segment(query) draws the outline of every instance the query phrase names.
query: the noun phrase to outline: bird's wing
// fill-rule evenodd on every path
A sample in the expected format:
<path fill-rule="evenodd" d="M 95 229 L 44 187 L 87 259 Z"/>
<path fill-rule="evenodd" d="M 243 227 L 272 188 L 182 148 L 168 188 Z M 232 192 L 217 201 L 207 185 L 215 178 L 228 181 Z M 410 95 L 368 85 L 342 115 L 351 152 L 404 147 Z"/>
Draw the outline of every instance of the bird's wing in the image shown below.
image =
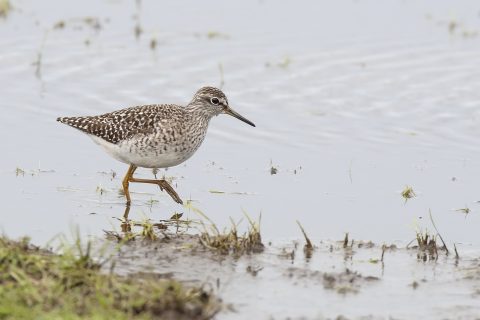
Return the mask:
<path fill-rule="evenodd" d="M 142 134 L 146 135 L 152 133 L 158 125 L 164 126 L 167 122 L 161 120 L 176 116 L 180 113 L 176 110 L 180 107 L 173 105 L 146 105 L 124 109 L 97 116 L 75 117 L 66 117 L 58 118 L 57 121 L 68 125 L 78 129 L 88 134 L 94 135 L 114 144 L 136 135 Z"/>

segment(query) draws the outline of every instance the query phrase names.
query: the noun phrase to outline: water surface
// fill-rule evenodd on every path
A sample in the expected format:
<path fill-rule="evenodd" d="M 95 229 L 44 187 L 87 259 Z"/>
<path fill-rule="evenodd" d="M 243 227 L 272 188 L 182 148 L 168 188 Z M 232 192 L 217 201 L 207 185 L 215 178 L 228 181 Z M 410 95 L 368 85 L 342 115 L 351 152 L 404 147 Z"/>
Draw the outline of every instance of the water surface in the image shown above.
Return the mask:
<path fill-rule="evenodd" d="M 59 233 L 70 233 L 71 226 L 78 226 L 85 235 L 102 236 L 124 212 L 124 200 L 118 193 L 126 166 L 110 158 L 86 136 L 54 121 L 59 116 L 92 115 L 140 104 L 161 103 L 187 104 L 196 90 L 203 85 L 222 86 L 234 108 L 258 125 L 254 129 L 226 115 L 213 119 L 206 140 L 198 152 L 184 164 L 160 173 L 174 178 L 174 186 L 184 199 L 190 199 L 221 227 L 242 219 L 244 210 L 254 217 L 262 215 L 262 232 L 266 241 L 282 242 L 301 237 L 295 220 L 301 220 L 313 239 L 341 239 L 346 231 L 354 238 L 384 243 L 411 241 L 416 227 L 432 229 L 428 216 L 429 210 L 448 244 L 458 243 L 461 251 L 479 245 L 480 153 L 478 146 L 480 111 L 480 5 L 475 1 L 334 1 L 247 1 L 228 3 L 217 1 L 137 1 L 38 2 L 25 0 L 13 2 L 14 9 L 0 21 L 0 133 L 3 138 L 0 165 L 2 210 L 0 226 L 10 236 L 30 235 L 36 243 L 45 243 Z M 131 218 L 165 219 L 177 211 L 196 219 L 195 214 L 177 205 L 153 186 L 134 185 Z M 418 196 L 405 202 L 400 193 L 406 185 L 412 186 Z M 141 177 L 153 177 L 147 169 L 138 171 Z M 468 216 L 455 209 L 470 208 Z M 279 170 L 273 176 L 271 166 Z"/>

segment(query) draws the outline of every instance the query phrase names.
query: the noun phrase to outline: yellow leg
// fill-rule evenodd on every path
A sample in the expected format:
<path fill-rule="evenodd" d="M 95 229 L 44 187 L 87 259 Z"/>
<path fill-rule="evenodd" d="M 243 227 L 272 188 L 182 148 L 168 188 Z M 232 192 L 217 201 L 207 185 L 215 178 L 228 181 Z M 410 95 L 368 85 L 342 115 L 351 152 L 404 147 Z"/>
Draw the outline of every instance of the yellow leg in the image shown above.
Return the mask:
<path fill-rule="evenodd" d="M 159 180 L 141 179 L 133 178 L 133 177 L 128 181 L 133 182 L 142 183 L 155 184 L 159 186 L 162 191 L 164 190 L 171 196 L 174 201 L 180 204 L 183 204 L 183 202 L 179 196 L 170 184 L 165 180 Z"/>
<path fill-rule="evenodd" d="M 131 226 L 130 221 L 128 218 L 130 210 L 130 206 L 128 204 L 125 208 L 124 215 L 124 219 L 121 223 L 121 226 L 122 232 L 128 233 L 126 232 L 131 232 Z"/>
<path fill-rule="evenodd" d="M 126 205 L 130 207 L 131 201 L 129 190 L 129 183 L 132 182 L 142 183 L 155 184 L 159 186 L 162 191 L 165 190 L 172 198 L 176 202 L 183 205 L 183 202 L 179 196 L 170 184 L 165 180 L 160 180 L 140 179 L 134 178 L 133 175 L 137 167 L 131 164 L 122 183 L 124 192 L 127 200 Z"/>
<path fill-rule="evenodd" d="M 133 174 L 137 168 L 136 166 L 132 165 L 131 164 L 122 182 L 123 189 L 127 200 L 126 205 L 129 206 L 130 206 L 131 202 L 131 200 L 129 192 L 129 182 L 131 181 Z"/>

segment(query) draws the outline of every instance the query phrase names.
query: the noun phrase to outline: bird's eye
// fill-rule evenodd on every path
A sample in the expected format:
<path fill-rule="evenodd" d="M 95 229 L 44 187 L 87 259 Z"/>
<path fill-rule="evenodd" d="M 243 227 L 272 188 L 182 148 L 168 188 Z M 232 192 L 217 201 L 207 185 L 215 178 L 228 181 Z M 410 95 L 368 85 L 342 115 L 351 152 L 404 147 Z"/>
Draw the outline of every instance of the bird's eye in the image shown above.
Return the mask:
<path fill-rule="evenodd" d="M 211 98 L 211 103 L 215 105 L 218 105 L 219 103 L 219 99 L 215 97 Z"/>

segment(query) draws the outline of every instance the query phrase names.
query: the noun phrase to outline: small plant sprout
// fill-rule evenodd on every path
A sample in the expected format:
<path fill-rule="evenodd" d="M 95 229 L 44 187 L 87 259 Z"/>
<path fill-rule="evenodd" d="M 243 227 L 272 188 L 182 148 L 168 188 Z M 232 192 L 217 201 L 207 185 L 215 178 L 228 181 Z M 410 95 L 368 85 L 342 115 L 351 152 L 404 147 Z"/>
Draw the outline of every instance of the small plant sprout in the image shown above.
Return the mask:
<path fill-rule="evenodd" d="M 147 219 L 145 219 L 141 224 L 142 229 L 141 234 L 142 238 L 145 239 L 153 241 L 157 239 L 158 237 L 154 229 L 155 226 Z"/>
<path fill-rule="evenodd" d="M 298 225 L 301 231 L 304 236 L 306 243 L 304 247 L 304 250 L 307 254 L 312 252 L 314 248 L 313 244 L 312 243 L 306 233 L 303 227 L 298 220 L 296 222 Z"/>
<path fill-rule="evenodd" d="M 466 205 L 464 208 L 454 209 L 454 211 L 459 212 L 465 214 L 465 219 L 467 216 L 471 211 Z"/>
<path fill-rule="evenodd" d="M 229 39 L 229 35 L 216 31 L 209 31 L 206 35 L 207 38 L 210 39 Z"/>
<path fill-rule="evenodd" d="M 24 170 L 19 167 L 17 167 L 15 171 L 15 173 L 17 177 L 21 175 L 22 176 L 26 175 L 25 174 L 25 170 Z"/>
<path fill-rule="evenodd" d="M 155 50 L 157 46 L 157 40 L 154 38 L 152 38 L 150 42 L 150 48 L 151 50 Z"/>
<path fill-rule="evenodd" d="M 96 191 L 98 194 L 99 192 L 101 196 L 102 195 L 107 192 L 107 189 L 105 188 L 100 184 L 96 187 Z"/>
<path fill-rule="evenodd" d="M 407 185 L 401 193 L 401 196 L 405 199 L 405 203 L 410 199 L 416 197 L 416 193 L 414 191 L 412 187 Z"/>
<path fill-rule="evenodd" d="M 288 57 L 286 57 L 281 61 L 277 63 L 277 66 L 280 68 L 284 69 L 288 68 L 292 61 L 290 57 L 286 56 Z"/>
<path fill-rule="evenodd" d="M 273 165 L 273 161 L 271 159 L 270 161 L 270 174 L 273 175 L 278 173 L 278 168 Z"/>
<path fill-rule="evenodd" d="M 347 233 L 349 232 L 345 233 L 345 236 L 343 242 L 343 248 L 347 248 L 349 240 L 349 233 Z"/>
<path fill-rule="evenodd" d="M 170 220 L 180 220 L 180 219 L 183 215 L 183 213 L 174 213 L 170 218 Z"/>

